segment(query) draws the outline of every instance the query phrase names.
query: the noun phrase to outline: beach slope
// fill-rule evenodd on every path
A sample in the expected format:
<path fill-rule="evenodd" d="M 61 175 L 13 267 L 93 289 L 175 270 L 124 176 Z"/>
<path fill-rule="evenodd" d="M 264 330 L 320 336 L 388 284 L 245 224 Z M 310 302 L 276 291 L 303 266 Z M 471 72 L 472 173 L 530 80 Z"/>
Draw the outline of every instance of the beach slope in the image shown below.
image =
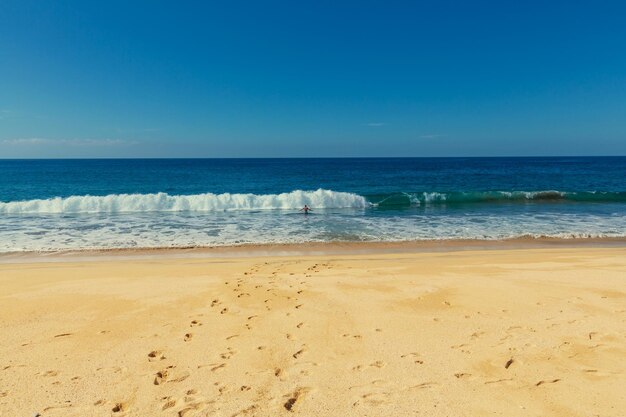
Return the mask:
<path fill-rule="evenodd" d="M 0 416 L 186 416 L 501 416 L 624 417 L 626 398 L 626 248 L 503 249 L 420 253 L 234 258 L 182 258 L 148 257 L 126 261 L 115 256 L 100 259 L 0 264 Z"/>

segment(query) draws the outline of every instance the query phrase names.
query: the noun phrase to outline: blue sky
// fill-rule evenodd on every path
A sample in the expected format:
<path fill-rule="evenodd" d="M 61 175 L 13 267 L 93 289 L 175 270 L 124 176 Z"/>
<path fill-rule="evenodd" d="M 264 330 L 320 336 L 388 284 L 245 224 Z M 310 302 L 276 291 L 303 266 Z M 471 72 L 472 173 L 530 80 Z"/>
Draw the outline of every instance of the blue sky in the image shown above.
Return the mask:
<path fill-rule="evenodd" d="M 243 2 L 53 1 L 5 0 L 0 3 L 0 157 L 202 157 L 612 155 L 626 155 L 626 5 L 622 2 L 385 1 Z"/>

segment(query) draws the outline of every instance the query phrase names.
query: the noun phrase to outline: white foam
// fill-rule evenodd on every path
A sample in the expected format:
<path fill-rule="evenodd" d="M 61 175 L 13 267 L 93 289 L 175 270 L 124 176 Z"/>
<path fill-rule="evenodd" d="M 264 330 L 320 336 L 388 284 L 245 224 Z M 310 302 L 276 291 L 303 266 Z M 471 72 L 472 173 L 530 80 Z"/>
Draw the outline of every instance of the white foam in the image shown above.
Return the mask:
<path fill-rule="evenodd" d="M 0 202 L 0 214 L 64 214 L 69 213 L 178 212 L 245 210 L 298 209 L 306 205 L 312 208 L 362 208 L 368 206 L 366 199 L 356 194 L 319 189 L 315 191 L 293 191 L 288 193 L 259 195 L 253 194 L 217 194 L 209 193 L 193 195 L 169 195 L 165 193 L 147 194 L 115 194 L 104 196 L 75 196 L 12 202 Z"/>
<path fill-rule="evenodd" d="M 601 215 L 555 212 L 531 213 L 521 210 L 505 215 L 466 211 L 459 212 L 453 211 L 443 213 L 415 211 L 402 216 L 382 216 L 374 210 L 350 209 L 320 210 L 319 215 L 311 216 L 296 215 L 292 212 L 266 210 L 252 215 L 244 211 L 136 213 L 47 216 L 43 215 L 13 216 L 0 216 L 0 252 L 124 248 L 215 246 L 246 244 L 319 242 L 336 241 L 401 241 L 443 239 L 502 239 L 528 236 L 569 238 L 578 237 L 626 237 L 626 214 Z"/>

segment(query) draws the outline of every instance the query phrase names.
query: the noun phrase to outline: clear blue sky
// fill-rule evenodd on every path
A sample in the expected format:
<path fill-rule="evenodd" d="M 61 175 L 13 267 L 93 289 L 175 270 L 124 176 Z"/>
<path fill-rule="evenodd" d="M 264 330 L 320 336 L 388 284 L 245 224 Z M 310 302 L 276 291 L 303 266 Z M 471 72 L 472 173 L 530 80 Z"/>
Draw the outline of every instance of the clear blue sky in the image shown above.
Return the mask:
<path fill-rule="evenodd" d="M 3 0 L 0 4 L 0 157 L 251 157 L 330 156 L 626 155 L 626 3 L 617 1 L 402 1 L 232 1 L 210 2 Z"/>

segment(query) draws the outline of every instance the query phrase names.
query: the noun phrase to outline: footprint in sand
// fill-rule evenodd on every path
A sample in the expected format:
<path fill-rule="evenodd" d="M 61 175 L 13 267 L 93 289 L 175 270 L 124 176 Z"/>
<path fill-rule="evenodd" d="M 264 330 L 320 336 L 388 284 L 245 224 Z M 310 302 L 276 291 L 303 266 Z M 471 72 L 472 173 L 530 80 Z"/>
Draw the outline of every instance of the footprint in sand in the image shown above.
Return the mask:
<path fill-rule="evenodd" d="M 223 359 L 227 360 L 229 359 L 237 353 L 237 351 L 229 347 L 227 348 L 227 352 L 220 354 L 220 357 Z"/>
<path fill-rule="evenodd" d="M 167 381 L 168 376 L 170 371 L 168 370 L 172 368 L 171 366 L 167 368 L 169 369 L 165 369 L 156 373 L 154 381 L 153 380 L 154 385 L 160 385 Z"/>
<path fill-rule="evenodd" d="M 126 403 L 120 402 L 118 403 L 116 403 L 112 409 L 112 412 L 115 413 L 126 411 L 128 410 L 128 407 Z"/>
<path fill-rule="evenodd" d="M 213 372 L 217 371 L 226 367 L 227 365 L 226 363 L 222 363 L 220 364 L 212 364 L 214 365 L 210 370 Z"/>
<path fill-rule="evenodd" d="M 298 358 L 308 350 L 306 346 L 303 346 L 301 349 L 292 355 L 293 357 L 293 358 L 297 359 Z"/>
<path fill-rule="evenodd" d="M 472 353 L 468 348 L 467 350 L 468 346 L 467 344 L 460 344 L 458 345 L 450 346 L 451 349 L 459 350 L 461 352 L 466 354 L 470 354 Z"/>
<path fill-rule="evenodd" d="M 166 410 L 170 408 L 175 407 L 178 401 L 174 398 L 170 397 L 165 397 L 162 399 L 166 401 L 162 407 L 162 410 Z"/>
<path fill-rule="evenodd" d="M 196 320 L 192 320 L 190 324 L 190 327 L 201 326 L 202 324 L 202 323 Z"/>
<path fill-rule="evenodd" d="M 286 410 L 293 412 L 296 405 L 297 401 L 302 399 L 310 390 L 310 388 L 303 387 L 305 388 L 298 388 L 292 393 L 288 394 L 284 396 L 287 400 L 283 405 Z"/>
<path fill-rule="evenodd" d="M 194 394 L 186 394 L 183 399 L 183 400 L 186 404 L 187 405 L 191 403 L 198 404 L 199 404 L 200 400 L 192 395 L 195 394 L 195 390 L 189 390 L 194 392 L 192 393 Z"/>
<path fill-rule="evenodd" d="M 150 361 L 163 360 L 166 358 L 162 353 L 161 351 L 155 350 L 153 351 L 152 351 L 148 354 L 149 360 Z"/>
<path fill-rule="evenodd" d="M 379 360 L 370 364 L 369 366 L 378 368 L 382 368 L 386 366 L 386 362 Z"/>
<path fill-rule="evenodd" d="M 54 370 L 49 370 L 42 374 L 42 376 L 47 377 L 53 377 L 58 375 L 59 373 L 58 371 Z"/>
<path fill-rule="evenodd" d="M 186 335 L 185 333 L 183 340 L 186 342 L 190 341 L 192 339 L 193 335 L 192 333 L 187 333 Z"/>
<path fill-rule="evenodd" d="M 355 390 L 362 393 L 358 395 L 356 400 L 352 405 L 353 407 L 357 407 L 363 402 L 374 406 L 388 403 L 392 392 L 386 392 L 385 388 L 388 387 L 388 383 L 383 380 L 375 380 L 371 382 L 363 385 L 353 386 L 349 387 L 349 391 Z"/>
<path fill-rule="evenodd" d="M 229 391 L 229 388 L 226 386 L 220 386 L 220 384 L 219 382 L 215 382 L 214 385 L 218 387 L 218 391 L 220 395 L 224 394 L 225 392 Z"/>
<path fill-rule="evenodd" d="M 471 340 L 472 339 L 476 339 L 480 337 L 486 333 L 481 331 L 479 332 L 475 332 L 470 335 Z"/>
<path fill-rule="evenodd" d="M 178 413 L 178 417 L 182 417 L 196 415 L 197 410 L 199 410 L 204 404 L 204 402 L 197 402 L 199 403 L 185 404 L 185 408 L 181 409 Z"/>
<path fill-rule="evenodd" d="M 549 384 L 556 383 L 560 381 L 560 379 L 555 379 L 551 380 L 542 380 L 536 383 L 535 386 L 540 386 L 544 384 Z"/>

